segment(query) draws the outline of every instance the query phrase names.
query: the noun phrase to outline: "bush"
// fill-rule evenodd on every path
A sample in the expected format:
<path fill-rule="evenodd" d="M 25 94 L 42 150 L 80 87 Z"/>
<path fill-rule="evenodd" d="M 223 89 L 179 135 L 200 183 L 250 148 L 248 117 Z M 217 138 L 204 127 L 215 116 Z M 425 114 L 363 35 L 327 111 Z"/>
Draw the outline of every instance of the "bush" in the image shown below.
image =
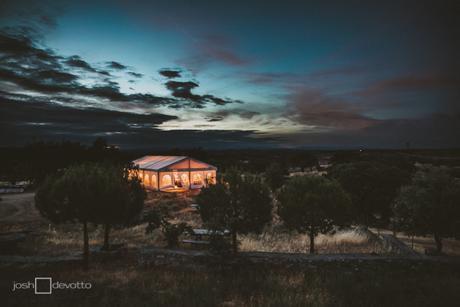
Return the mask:
<path fill-rule="evenodd" d="M 148 224 L 146 228 L 146 234 L 150 233 L 159 228 L 160 228 L 165 238 L 168 247 L 177 247 L 180 235 L 182 235 L 185 231 L 189 231 L 190 227 L 185 223 L 181 223 L 175 224 L 171 223 L 167 220 L 167 216 L 163 215 L 157 210 L 152 210 L 143 218 Z"/>
<path fill-rule="evenodd" d="M 168 248 L 169 247 L 177 247 L 178 245 L 179 236 L 183 234 L 185 231 L 189 231 L 190 227 L 185 223 L 172 224 L 164 220 L 162 223 L 162 227 L 161 228 L 166 240 Z"/>
<path fill-rule="evenodd" d="M 224 237 L 221 235 L 211 235 L 209 239 L 210 243 L 209 250 L 213 253 L 221 255 L 228 255 L 232 250 L 232 245 L 229 239 Z"/>
<path fill-rule="evenodd" d="M 144 218 L 144 221 L 148 223 L 148 224 L 145 231 L 146 231 L 146 234 L 152 233 L 155 229 L 157 229 L 161 226 L 162 218 L 160 212 L 157 210 L 152 210 L 147 213 Z"/>

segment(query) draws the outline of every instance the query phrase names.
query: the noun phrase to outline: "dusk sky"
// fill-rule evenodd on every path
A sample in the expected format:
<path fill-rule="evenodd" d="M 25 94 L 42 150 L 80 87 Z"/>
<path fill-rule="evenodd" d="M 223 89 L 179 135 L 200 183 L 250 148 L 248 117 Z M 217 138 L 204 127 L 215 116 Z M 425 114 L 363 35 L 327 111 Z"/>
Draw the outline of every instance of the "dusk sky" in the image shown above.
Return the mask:
<path fill-rule="evenodd" d="M 103 136 L 111 143 L 127 149 L 181 147 L 230 148 L 355 148 L 460 147 L 460 1 L 336 1 L 42 1 L 4 0 L 0 4 L 0 146 L 16 146 L 39 140 L 67 140 L 87 142 Z"/>

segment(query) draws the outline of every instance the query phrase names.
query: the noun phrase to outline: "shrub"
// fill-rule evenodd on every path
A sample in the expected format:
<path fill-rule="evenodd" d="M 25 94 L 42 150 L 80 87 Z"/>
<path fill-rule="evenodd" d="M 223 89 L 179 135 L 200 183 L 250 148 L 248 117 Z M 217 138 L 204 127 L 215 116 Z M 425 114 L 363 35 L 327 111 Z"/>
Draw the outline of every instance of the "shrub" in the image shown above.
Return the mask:
<path fill-rule="evenodd" d="M 177 247 L 180 235 L 181 235 L 186 231 L 190 231 L 190 227 L 186 223 L 182 223 L 174 224 L 169 222 L 166 215 L 162 215 L 158 210 L 152 210 L 146 215 L 144 219 L 148 224 L 146 228 L 146 233 L 151 233 L 156 229 L 160 228 L 165 238 L 168 247 Z"/>

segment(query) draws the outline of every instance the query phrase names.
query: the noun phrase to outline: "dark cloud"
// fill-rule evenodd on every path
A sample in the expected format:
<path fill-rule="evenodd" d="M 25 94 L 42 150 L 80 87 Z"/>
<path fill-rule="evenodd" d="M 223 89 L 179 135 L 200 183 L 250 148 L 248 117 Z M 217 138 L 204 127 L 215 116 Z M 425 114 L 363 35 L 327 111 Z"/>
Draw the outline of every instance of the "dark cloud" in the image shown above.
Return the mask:
<path fill-rule="evenodd" d="M 188 57 L 178 60 L 178 64 L 182 65 L 195 72 L 201 70 L 205 67 L 214 62 L 217 63 L 235 67 L 242 67 L 250 64 L 251 60 L 242 56 L 235 51 L 235 43 L 230 38 L 220 35 L 207 35 L 198 37 L 191 49 L 195 51 Z"/>
<path fill-rule="evenodd" d="M 2 119 L 2 124 L 8 125 L 41 123 L 45 125 L 50 125 L 57 130 L 61 127 L 66 127 L 70 130 L 74 129 L 81 130 L 87 129 L 88 131 L 103 132 L 108 132 L 118 130 L 123 131 L 132 126 L 144 126 L 152 128 L 168 120 L 177 119 L 177 117 L 163 114 L 136 114 L 102 109 L 90 108 L 80 109 L 54 104 L 47 103 L 39 98 L 34 99 L 32 102 L 22 102 L 18 96 L 14 99 L 2 98 L 0 93 L 0 108 L 5 111 L 5 115 Z"/>
<path fill-rule="evenodd" d="M 295 79 L 299 79 L 299 76 L 295 74 L 289 73 L 273 73 L 269 72 L 261 73 L 256 73 L 253 72 L 249 73 L 245 73 L 244 76 L 247 82 L 259 85 L 263 85 L 277 82 L 278 83 L 290 82 Z"/>
<path fill-rule="evenodd" d="M 2 112 L 0 119 L 0 126 L 2 133 L 2 146 L 22 145 L 28 142 L 39 140 L 47 140 L 51 141 L 70 140 L 85 142 L 92 142 L 96 136 L 104 136 L 110 143 L 119 145 L 123 148 L 151 148 L 192 147 L 216 148 L 251 147 L 275 146 L 277 140 L 259 135 L 256 139 L 255 131 L 225 131 L 215 130 L 205 131 L 199 130 L 163 131 L 156 128 L 160 124 L 178 117 L 161 114 L 136 114 L 98 109 L 77 109 L 48 103 L 37 98 L 27 103 L 23 102 L 19 96 L 14 99 L 1 98 L 5 93 L 0 93 L 0 108 Z"/>
<path fill-rule="evenodd" d="M 12 18 L 19 23 L 43 29 L 54 29 L 57 25 L 56 19 L 62 12 L 65 5 L 63 2 L 51 0 L 34 1 L 26 0 L 4 0 L 0 2 L 0 18 Z"/>
<path fill-rule="evenodd" d="M 231 109 L 229 110 L 221 110 L 214 112 L 211 113 L 205 117 L 208 122 L 214 122 L 221 121 L 228 117 L 232 115 L 235 115 L 240 117 L 244 119 L 251 119 L 255 116 L 261 114 L 258 112 L 240 109 Z"/>
<path fill-rule="evenodd" d="M 208 94 L 204 95 L 200 95 L 192 93 L 192 90 L 200 86 L 196 83 L 191 81 L 187 81 L 183 82 L 170 80 L 165 83 L 166 88 L 171 91 L 173 97 L 189 101 L 189 105 L 196 108 L 203 108 L 205 104 L 210 103 L 217 105 L 224 105 L 232 103 L 242 103 L 242 101 L 216 97 L 216 96 Z"/>
<path fill-rule="evenodd" d="M 67 65 L 72 67 L 79 68 L 86 70 L 90 72 L 96 72 L 98 71 L 94 68 L 87 62 L 81 59 L 79 56 L 75 55 L 68 58 L 65 62 Z"/>
<path fill-rule="evenodd" d="M 7 32 L 4 30 L 0 30 L 0 54 L 2 54 L 2 61 L 6 60 L 10 60 L 16 58 L 20 58 L 24 60 L 24 57 L 33 56 L 33 58 L 46 62 L 56 63 L 60 58 L 51 51 L 35 47 L 35 43 L 32 39 L 36 34 L 29 28 L 19 28 L 12 33 L 12 31 Z"/>
<path fill-rule="evenodd" d="M 456 75 L 436 74 L 425 75 L 414 75 L 397 77 L 377 82 L 371 85 L 365 90 L 358 93 L 362 95 L 374 95 L 398 91 L 412 91 L 441 90 L 456 89 L 457 91 L 460 87 L 460 77 Z"/>
<path fill-rule="evenodd" d="M 30 71 L 29 74 L 25 75 L 0 67 L 0 76 L 2 80 L 13 83 L 25 89 L 39 92 L 47 94 L 60 93 L 76 93 L 80 86 L 75 85 L 72 81 L 77 79 L 77 76 L 63 72 L 51 70 L 47 71 L 43 70 Z M 42 79 L 38 79 L 39 75 L 43 75 L 47 78 Z"/>
<path fill-rule="evenodd" d="M 79 68 L 85 69 L 89 71 L 95 71 L 95 69 L 90 66 L 90 64 L 80 58 L 80 57 L 76 55 L 68 58 L 65 62 L 67 65 Z"/>
<path fill-rule="evenodd" d="M 107 61 L 107 66 L 112 69 L 121 70 L 123 70 L 127 68 L 128 67 L 118 62 L 114 61 L 109 61 L 108 63 Z"/>
<path fill-rule="evenodd" d="M 160 71 L 159 69 L 159 74 L 165 77 L 170 79 L 177 78 L 181 77 L 181 72 L 180 70 L 170 69 L 161 69 Z"/>
<path fill-rule="evenodd" d="M 190 81 L 185 82 L 177 81 L 169 81 L 165 83 L 167 89 L 171 91 L 173 96 L 179 98 L 183 98 L 195 100 L 195 99 L 199 99 L 200 95 L 195 95 L 191 93 L 191 90 L 199 86 L 197 83 Z"/>
<path fill-rule="evenodd" d="M 210 103 L 221 105 L 238 101 L 220 98 L 210 95 L 196 95 L 191 93 L 192 85 L 199 86 L 192 82 L 166 84 L 172 92 L 174 98 L 161 97 L 150 94 L 127 94 L 121 92 L 118 83 L 112 80 L 109 73 L 95 68 L 78 56 L 67 58 L 57 55 L 53 50 L 45 49 L 38 47 L 34 40 L 23 33 L 15 34 L 0 31 L 0 76 L 2 81 L 12 83 L 24 89 L 50 95 L 81 95 L 106 99 L 110 101 L 138 103 L 157 106 L 167 106 L 173 108 L 193 107 L 198 108 L 203 108 L 205 104 Z M 75 68 L 97 73 L 106 77 L 99 79 L 97 85 L 90 86 L 84 85 L 80 82 L 80 73 L 72 71 Z M 127 67 L 114 61 L 108 62 L 112 68 L 123 69 Z M 129 75 L 139 78 L 143 75 L 130 70 Z"/>
<path fill-rule="evenodd" d="M 318 70 L 308 75 L 312 78 L 328 78 L 335 77 L 352 76 L 365 73 L 365 72 L 369 72 L 369 68 L 365 68 L 360 66 L 353 66 L 349 67 L 342 67 L 331 69 L 326 69 Z"/>
<path fill-rule="evenodd" d="M 408 145 L 412 148 L 458 148 L 460 145 L 460 113 L 453 114 L 435 114 L 421 118 L 415 119 L 392 119 L 380 121 L 374 125 L 358 130 L 354 130 L 334 131 L 329 133 L 311 132 L 292 134 L 287 137 L 283 136 L 283 141 L 291 144 L 294 146 L 338 148 L 404 148 Z"/>
<path fill-rule="evenodd" d="M 277 84 L 287 87 L 298 86 L 303 86 L 306 84 L 312 83 L 312 81 L 330 81 L 335 79 L 346 78 L 354 76 L 364 75 L 365 73 L 369 73 L 370 69 L 359 66 L 352 66 L 348 67 L 343 67 L 331 69 L 322 69 L 314 71 L 310 73 L 275 72 L 247 72 L 243 73 L 243 76 L 247 82 L 258 85 Z"/>
<path fill-rule="evenodd" d="M 130 72 L 132 71 L 128 72 L 128 74 L 136 78 L 142 78 L 144 75 L 142 73 Z"/>
<path fill-rule="evenodd" d="M 360 107 L 352 103 L 344 101 L 341 99 L 328 96 L 318 90 L 302 89 L 289 97 L 287 108 L 286 116 L 297 122 L 307 125 L 316 126 L 321 129 L 362 129 L 376 124 L 379 120 L 364 115 Z"/>
<path fill-rule="evenodd" d="M 243 66 L 249 64 L 250 60 L 241 56 L 233 50 L 232 46 L 236 44 L 230 38 L 220 35 L 208 35 L 203 37 L 202 37 L 199 43 L 200 49 L 202 53 L 211 58 L 229 65 L 236 66 Z"/>

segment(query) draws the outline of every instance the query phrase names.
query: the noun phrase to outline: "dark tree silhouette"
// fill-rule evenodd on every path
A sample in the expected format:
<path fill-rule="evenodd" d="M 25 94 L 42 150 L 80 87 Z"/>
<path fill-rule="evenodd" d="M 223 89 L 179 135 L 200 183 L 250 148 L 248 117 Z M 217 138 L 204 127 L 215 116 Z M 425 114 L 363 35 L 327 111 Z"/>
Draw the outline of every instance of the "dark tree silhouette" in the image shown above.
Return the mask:
<path fill-rule="evenodd" d="M 88 267 L 89 250 L 88 237 L 88 223 L 101 223 L 106 225 L 105 242 L 106 248 L 108 244 L 108 232 L 111 224 L 124 224 L 132 220 L 142 209 L 145 192 L 136 176 L 130 177 L 127 169 L 107 164 L 87 163 L 66 168 L 62 173 L 53 175 L 47 178 L 37 191 L 35 198 L 36 206 L 42 215 L 55 223 L 70 221 L 83 223 L 84 259 L 85 267 Z"/>
<path fill-rule="evenodd" d="M 397 228 L 411 235 L 422 235 L 433 234 L 438 253 L 442 252 L 442 238 L 453 236 L 458 236 L 460 233 L 460 180 L 452 176 L 447 168 L 441 167 L 426 166 L 417 171 L 409 184 L 403 187 L 395 202 L 393 210 L 395 215 L 394 220 Z"/>
<path fill-rule="evenodd" d="M 393 166 L 376 162 L 363 161 L 359 162 L 339 164 L 333 167 L 329 172 L 328 176 L 339 181 L 344 189 L 351 197 L 353 209 L 353 222 L 367 226 L 384 227 L 388 226 L 392 213 L 391 206 L 399 191 L 402 185 L 406 183 L 410 180 L 410 172 Z"/>
<path fill-rule="evenodd" d="M 232 242 L 233 252 L 237 253 L 237 235 L 252 232 L 260 232 L 266 224 L 271 221 L 272 203 L 269 193 L 268 188 L 258 180 L 250 176 L 242 177 L 239 171 L 235 170 L 230 170 L 224 177 L 224 183 L 213 185 L 202 190 L 197 199 L 198 204 L 200 205 L 199 210 L 202 219 L 206 226 L 213 230 L 218 231 L 230 230 L 232 237 Z"/>
<path fill-rule="evenodd" d="M 137 175 L 137 169 L 130 165 L 124 167 L 105 163 L 93 165 L 95 168 L 93 194 L 94 201 L 97 205 L 94 206 L 94 222 L 103 224 L 105 229 L 104 234 L 104 242 L 103 249 L 109 250 L 109 235 L 111 227 L 115 225 L 120 226 L 125 226 L 130 224 L 138 217 L 144 206 L 145 191 Z"/>
<path fill-rule="evenodd" d="M 320 233 L 327 233 L 331 231 L 334 226 L 342 226 L 346 225 L 349 219 L 350 201 L 349 197 L 337 181 L 328 179 L 323 177 L 297 176 L 287 181 L 280 191 L 278 199 L 279 201 L 278 214 L 288 228 L 295 230 L 301 233 L 307 233 L 310 238 L 310 253 L 315 253 L 314 239 Z"/>
<path fill-rule="evenodd" d="M 20 148 L 0 148 L 0 153 L 3 157 L 0 161 L 0 179 L 9 181 L 28 180 L 37 185 L 40 185 L 46 177 L 61 169 L 66 168 L 72 165 L 87 162 L 97 162 L 108 161 L 120 163 L 125 159 L 117 148 L 108 144 L 104 139 L 98 138 L 90 148 L 77 142 L 66 141 L 56 142 L 35 142 Z"/>

